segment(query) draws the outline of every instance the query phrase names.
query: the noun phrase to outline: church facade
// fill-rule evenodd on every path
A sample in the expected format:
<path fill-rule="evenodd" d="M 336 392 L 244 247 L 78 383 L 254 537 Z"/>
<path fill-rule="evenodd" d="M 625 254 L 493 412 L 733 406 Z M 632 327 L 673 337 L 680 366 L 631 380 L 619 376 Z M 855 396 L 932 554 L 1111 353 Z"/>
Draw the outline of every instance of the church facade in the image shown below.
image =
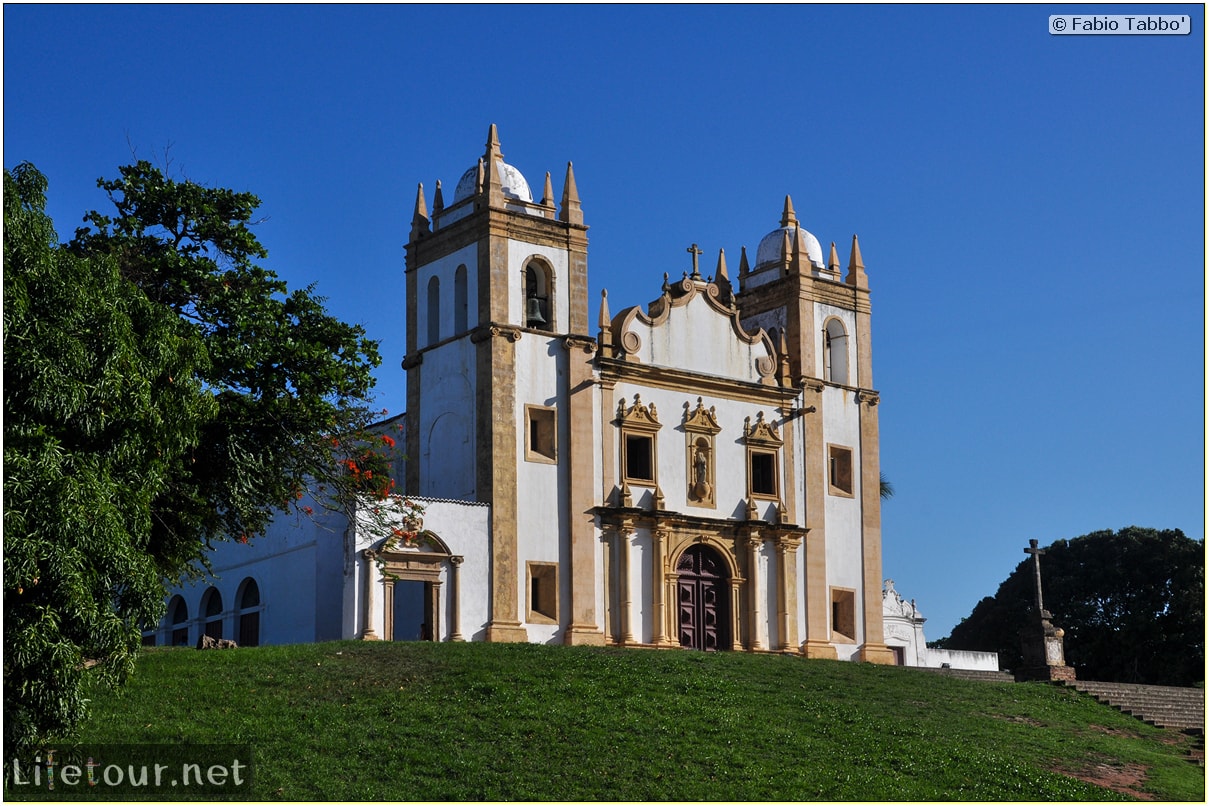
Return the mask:
<path fill-rule="evenodd" d="M 596 321 L 589 320 L 587 227 L 570 163 L 557 202 L 547 173 L 540 199 L 504 156 L 493 124 L 481 159 L 461 176 L 449 200 L 438 182 L 431 199 L 419 188 L 405 251 L 407 413 L 388 425 L 399 431 L 401 485 L 423 509 L 418 541 L 385 540 L 356 515 L 280 516 L 267 536 L 248 545 L 223 544 L 211 559 L 218 580 L 176 591 L 163 625 L 147 634 L 155 643 L 193 643 L 202 633 L 266 643 L 355 638 L 506 641 L 780 652 L 895 664 L 883 627 L 877 391 L 873 384 L 869 283 L 855 236 L 845 266 L 799 223 L 788 195 L 751 259 L 744 248 L 733 271 L 722 251 L 704 260 L 695 244 L 689 247 L 683 276 L 652 283 L 650 304 L 619 307 L 604 293 Z"/>

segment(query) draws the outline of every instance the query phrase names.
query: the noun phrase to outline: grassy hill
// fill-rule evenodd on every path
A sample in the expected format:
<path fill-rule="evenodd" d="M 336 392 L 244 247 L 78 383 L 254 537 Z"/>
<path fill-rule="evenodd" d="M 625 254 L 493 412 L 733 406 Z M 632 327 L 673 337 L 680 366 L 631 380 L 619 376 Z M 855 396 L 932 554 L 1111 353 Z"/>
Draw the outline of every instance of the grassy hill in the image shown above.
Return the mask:
<path fill-rule="evenodd" d="M 1144 725 L 1073 691 L 1044 684 L 976 684 L 915 670 L 767 655 L 598 649 L 519 645 L 339 642 L 326 644 L 213 651 L 156 648 L 143 654 L 132 682 L 123 691 L 98 693 L 84 741 L 114 743 L 249 744 L 255 760 L 254 794 L 257 799 L 432 800 L 1124 800 L 1130 796 L 1080 779 L 1124 781 L 1118 788 L 1139 797 L 1204 801 L 1204 770 L 1188 761 L 1191 739 Z"/>

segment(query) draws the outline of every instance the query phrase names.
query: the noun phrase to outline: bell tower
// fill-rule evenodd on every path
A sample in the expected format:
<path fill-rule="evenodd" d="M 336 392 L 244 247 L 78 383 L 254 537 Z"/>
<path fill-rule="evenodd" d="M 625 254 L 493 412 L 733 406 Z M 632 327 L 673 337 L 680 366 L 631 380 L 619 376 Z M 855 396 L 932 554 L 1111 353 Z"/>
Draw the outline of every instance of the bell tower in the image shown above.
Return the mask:
<path fill-rule="evenodd" d="M 529 640 L 524 624 L 530 599 L 528 566 L 538 568 L 538 585 L 553 585 L 548 566 L 557 568 L 559 544 L 567 538 L 566 490 L 571 470 L 569 364 L 583 359 L 567 346 L 587 330 L 587 235 L 571 163 L 567 164 L 561 204 L 557 211 L 549 172 L 539 201 L 535 199 L 523 174 L 504 160 L 495 124 L 490 125 L 484 154 L 461 177 L 448 204 L 438 180 L 430 213 L 422 184 L 418 189 L 406 253 L 406 301 L 407 443 L 406 490 L 415 495 L 487 502 L 491 506 L 491 615 L 486 640 Z"/>
<path fill-rule="evenodd" d="M 736 302 L 744 326 L 750 333 L 759 327 L 780 334 L 793 382 L 802 388 L 806 507 L 809 536 L 806 542 L 806 639 L 800 649 L 811 657 L 837 657 L 834 644 L 855 643 L 857 659 L 892 664 L 894 656 L 884 644 L 881 591 L 880 471 L 877 404 L 879 400 L 872 378 L 870 289 L 857 238 L 853 237 L 847 272 L 843 277 L 834 242 L 825 261 L 819 241 L 799 224 L 790 196 L 785 197 L 780 226 L 761 239 L 753 268 L 742 251 Z M 858 547 L 862 566 L 837 576 L 841 555 L 849 555 Z M 859 547 L 847 544 L 859 539 Z"/>

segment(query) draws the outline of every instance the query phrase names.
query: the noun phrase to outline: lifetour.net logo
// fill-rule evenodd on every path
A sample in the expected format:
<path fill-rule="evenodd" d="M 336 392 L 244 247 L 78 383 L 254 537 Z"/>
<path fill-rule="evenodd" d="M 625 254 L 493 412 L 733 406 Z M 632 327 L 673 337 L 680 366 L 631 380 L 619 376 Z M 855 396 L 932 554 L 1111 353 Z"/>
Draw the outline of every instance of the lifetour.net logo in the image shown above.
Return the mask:
<path fill-rule="evenodd" d="M 84 745 L 76 747 L 49 748 L 28 756 L 6 759 L 5 767 L 5 793 L 15 797 L 30 797 L 41 800 L 98 800 L 133 795 L 153 795 L 168 800 L 178 797 L 250 795 L 253 775 L 252 753 L 248 747 L 231 745 Z"/>

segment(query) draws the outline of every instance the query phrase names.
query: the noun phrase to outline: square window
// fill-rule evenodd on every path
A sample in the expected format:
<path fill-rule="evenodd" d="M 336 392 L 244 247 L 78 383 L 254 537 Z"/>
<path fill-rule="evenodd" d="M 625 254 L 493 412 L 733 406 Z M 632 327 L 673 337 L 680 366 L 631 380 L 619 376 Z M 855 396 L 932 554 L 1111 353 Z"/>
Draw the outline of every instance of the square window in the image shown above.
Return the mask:
<path fill-rule="evenodd" d="M 532 461 L 553 463 L 557 461 L 556 439 L 557 429 L 557 411 L 551 408 L 526 405 L 526 461 Z"/>
<path fill-rule="evenodd" d="M 852 449 L 844 447 L 832 445 L 828 448 L 828 459 L 829 491 L 835 495 L 853 496 L 854 492 L 853 479 L 853 464 Z"/>
<path fill-rule="evenodd" d="M 855 617 L 855 591 L 848 589 L 833 588 L 831 593 L 832 607 L 832 626 L 833 640 L 849 642 L 855 642 L 856 638 Z"/>
<path fill-rule="evenodd" d="M 624 439 L 624 463 L 626 480 L 650 483 L 654 483 L 654 461 L 653 457 L 654 449 L 653 438 L 647 435 L 625 434 Z"/>
<path fill-rule="evenodd" d="M 528 566 L 529 576 L 529 621 L 541 623 L 558 623 L 558 565 L 554 564 L 529 562 Z"/>
<path fill-rule="evenodd" d="M 776 453 L 769 451 L 749 450 L 749 477 L 752 494 L 773 497 L 777 496 L 777 470 Z"/>

